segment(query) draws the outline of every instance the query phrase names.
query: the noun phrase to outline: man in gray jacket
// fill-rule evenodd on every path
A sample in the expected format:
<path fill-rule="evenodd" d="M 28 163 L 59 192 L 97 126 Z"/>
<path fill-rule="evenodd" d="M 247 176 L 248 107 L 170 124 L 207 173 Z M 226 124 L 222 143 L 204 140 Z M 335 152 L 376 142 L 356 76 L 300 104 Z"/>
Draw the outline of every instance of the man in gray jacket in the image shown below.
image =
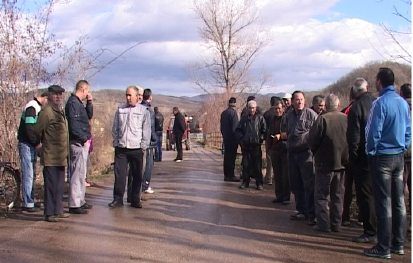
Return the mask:
<path fill-rule="evenodd" d="M 126 91 L 126 97 L 127 103 L 120 106 L 116 112 L 112 129 L 113 145 L 115 148 L 115 165 L 114 169 L 115 175 L 115 179 L 113 195 L 114 199 L 109 205 L 110 209 L 123 206 L 123 198 L 125 190 L 128 164 L 132 172 L 131 207 L 142 208 L 140 200 L 142 180 L 143 162 L 143 158 L 144 152 L 149 146 L 151 134 L 151 127 L 150 114 L 146 107 L 138 103 L 138 97 L 139 89 L 135 86 L 129 86 Z"/>
<path fill-rule="evenodd" d="M 295 91 L 292 95 L 292 103 L 293 109 L 288 112 L 285 119 L 285 124 L 282 124 L 283 130 L 282 132 L 286 132 L 287 136 L 288 166 L 288 170 L 291 190 L 295 197 L 297 213 L 290 216 L 290 220 L 308 220 L 308 225 L 315 225 L 314 194 L 314 179 L 313 156 L 307 144 L 309 131 L 315 121 L 317 116 L 315 112 L 309 108 L 305 106 L 305 97 L 303 91 Z"/>

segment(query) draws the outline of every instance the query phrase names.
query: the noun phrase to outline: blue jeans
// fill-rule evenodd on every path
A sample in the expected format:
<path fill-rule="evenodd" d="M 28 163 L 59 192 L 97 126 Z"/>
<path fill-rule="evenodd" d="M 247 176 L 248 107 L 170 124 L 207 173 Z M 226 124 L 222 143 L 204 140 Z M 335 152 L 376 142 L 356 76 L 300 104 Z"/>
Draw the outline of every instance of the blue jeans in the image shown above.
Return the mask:
<path fill-rule="evenodd" d="M 146 164 L 143 175 L 142 182 L 142 191 L 144 191 L 148 189 L 150 182 L 153 168 L 154 162 L 154 158 L 153 160 L 154 154 L 154 148 L 150 148 L 146 149 L 146 160 L 143 161 L 147 163 Z"/>
<path fill-rule="evenodd" d="M 160 161 L 162 160 L 162 142 L 163 132 L 161 131 L 156 131 L 156 134 L 158 138 L 157 144 L 155 150 L 155 160 Z"/>
<path fill-rule="evenodd" d="M 375 204 L 377 220 L 377 235 L 378 241 L 377 248 L 383 251 L 389 251 L 390 247 L 393 247 L 397 249 L 403 248 L 407 229 L 406 220 L 406 209 L 404 199 L 403 168 L 404 168 L 404 158 L 403 154 L 398 154 L 396 155 L 381 155 L 369 157 L 369 166 L 372 182 L 372 187 Z"/>
<path fill-rule="evenodd" d="M 36 177 L 36 164 L 37 154 L 35 148 L 29 144 L 24 142 L 19 142 L 18 146 L 21 163 L 22 181 L 22 194 L 23 202 L 22 207 L 34 207 L 34 184 Z"/>

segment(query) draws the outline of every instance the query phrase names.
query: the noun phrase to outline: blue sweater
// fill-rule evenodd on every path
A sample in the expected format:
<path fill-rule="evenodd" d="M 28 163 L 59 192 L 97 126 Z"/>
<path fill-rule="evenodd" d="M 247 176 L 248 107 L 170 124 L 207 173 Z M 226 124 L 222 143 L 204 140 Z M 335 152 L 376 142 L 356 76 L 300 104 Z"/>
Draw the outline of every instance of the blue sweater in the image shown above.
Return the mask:
<path fill-rule="evenodd" d="M 380 91 L 380 97 L 374 101 L 371 108 L 368 122 L 366 126 L 366 152 L 368 156 L 383 155 L 389 155 L 400 154 L 407 150 L 411 140 L 411 120 L 409 107 L 406 101 L 396 93 L 393 86 L 387 86 Z"/>

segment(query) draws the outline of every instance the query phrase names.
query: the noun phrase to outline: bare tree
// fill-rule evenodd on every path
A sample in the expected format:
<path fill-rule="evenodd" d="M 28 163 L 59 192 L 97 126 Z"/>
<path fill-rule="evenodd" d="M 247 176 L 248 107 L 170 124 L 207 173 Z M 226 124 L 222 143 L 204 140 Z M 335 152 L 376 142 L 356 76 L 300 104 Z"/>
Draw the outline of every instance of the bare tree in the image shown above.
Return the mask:
<path fill-rule="evenodd" d="M 379 24 L 387 37 L 394 42 L 396 48 L 390 49 L 384 44 L 382 43 L 383 54 L 381 54 L 384 59 L 389 60 L 401 60 L 407 63 L 411 64 L 410 41 L 409 41 L 407 46 L 402 42 L 402 38 L 406 38 L 407 35 L 410 40 L 411 38 L 411 7 L 412 1 L 408 0 L 398 0 L 403 3 L 404 3 L 406 8 L 402 11 L 393 4 L 393 10 L 392 14 L 398 17 L 407 24 L 404 29 L 398 29 L 396 30 L 391 28 L 384 23 Z"/>
<path fill-rule="evenodd" d="M 204 51 L 201 55 L 199 61 L 195 62 L 190 65 L 192 81 L 201 89 L 207 93 L 216 92 L 225 92 L 225 100 L 235 93 L 242 93 L 246 91 L 258 90 L 268 82 L 271 75 L 263 73 L 260 77 L 254 77 L 251 71 L 253 63 L 261 51 L 269 41 L 268 31 L 262 30 L 257 24 L 259 16 L 253 1 L 249 0 L 234 1 L 230 0 L 194 0 L 193 5 L 193 9 L 203 24 L 198 29 L 200 35 L 204 42 Z"/>
<path fill-rule="evenodd" d="M 9 0 L 0 0 L 0 52 L 0 160 L 18 161 L 17 148 L 17 131 L 22 110 L 24 105 L 31 97 L 35 96 L 40 85 L 52 83 L 60 84 L 64 87 L 71 86 L 79 79 L 90 79 L 100 72 L 133 48 L 144 42 L 136 43 L 116 54 L 107 48 L 103 47 L 91 52 L 85 47 L 93 41 L 86 35 L 77 39 L 71 47 L 66 47 L 49 31 L 50 17 L 56 4 L 62 2 L 68 2 L 64 0 L 49 0 L 36 10 L 28 12 L 25 1 Z M 104 57 L 106 53 L 112 53 L 112 58 Z"/>
<path fill-rule="evenodd" d="M 40 83 L 48 78 L 44 61 L 53 54 L 59 46 L 58 42 L 54 40 L 54 35 L 49 33 L 47 29 L 53 7 L 57 0 L 50 0 L 46 2 L 44 6 L 35 12 L 28 13 L 24 9 L 24 5 L 12 0 L 1 0 L 0 6 L 0 53 L 0 158 L 4 160 L 17 161 L 17 140 L 16 135 L 20 117 L 21 111 L 29 96 L 32 96 L 36 91 Z"/>

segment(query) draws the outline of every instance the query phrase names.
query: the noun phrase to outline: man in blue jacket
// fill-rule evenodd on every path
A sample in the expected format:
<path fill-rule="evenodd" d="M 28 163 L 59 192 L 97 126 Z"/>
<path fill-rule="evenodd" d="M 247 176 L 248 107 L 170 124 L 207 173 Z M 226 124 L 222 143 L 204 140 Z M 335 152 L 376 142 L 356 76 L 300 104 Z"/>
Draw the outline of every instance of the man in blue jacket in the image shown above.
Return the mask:
<path fill-rule="evenodd" d="M 65 107 L 65 111 L 68 121 L 70 152 L 70 169 L 71 175 L 69 183 L 70 187 L 69 202 L 69 212 L 76 214 L 87 214 L 92 205 L 86 203 L 85 199 L 87 164 L 87 158 L 89 149 L 89 145 L 87 142 L 91 137 L 91 132 L 89 120 L 92 118 L 93 114 L 92 95 L 89 93 L 90 87 L 89 83 L 85 80 L 80 80 L 76 85 L 75 91 L 68 100 Z M 86 106 L 82 102 L 86 100 L 87 101 Z"/>
<path fill-rule="evenodd" d="M 397 94 L 393 85 L 395 80 L 393 71 L 388 68 L 381 68 L 378 73 L 376 79 L 376 87 L 381 96 L 373 102 L 370 112 L 369 119 L 366 126 L 366 152 L 368 156 L 369 170 L 371 175 L 373 192 L 378 225 L 377 230 L 377 236 L 378 242 L 373 248 L 364 250 L 364 254 L 367 256 L 383 258 L 391 258 L 390 252 L 395 254 L 404 255 L 403 247 L 406 234 L 406 209 L 404 201 L 403 169 L 404 165 L 404 153 L 407 149 L 411 140 L 411 127 L 410 112 L 408 104 L 402 97 Z"/>

